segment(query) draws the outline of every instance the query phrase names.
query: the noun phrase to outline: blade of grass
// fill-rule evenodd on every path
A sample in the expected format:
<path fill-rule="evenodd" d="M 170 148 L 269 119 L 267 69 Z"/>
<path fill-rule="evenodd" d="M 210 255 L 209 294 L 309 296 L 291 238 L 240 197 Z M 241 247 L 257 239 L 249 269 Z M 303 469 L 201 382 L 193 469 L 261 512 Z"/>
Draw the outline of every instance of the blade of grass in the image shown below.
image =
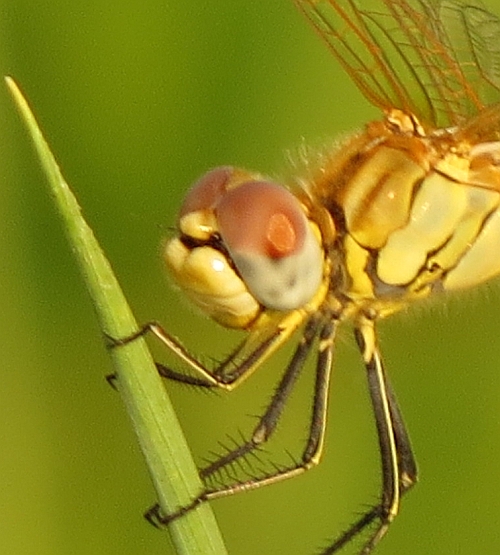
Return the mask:
<path fill-rule="evenodd" d="M 118 379 L 119 389 L 135 430 L 157 492 L 160 504 L 165 514 L 187 504 L 203 489 L 196 468 L 176 417 L 151 356 L 142 338 L 125 346 L 110 350 Z M 130 337 L 138 328 L 130 309 L 108 262 L 91 230 L 81 215 L 80 207 L 64 179 L 32 112 L 16 84 L 9 76 L 6 81 L 31 138 L 50 187 L 50 192 L 62 218 L 69 241 L 83 275 L 103 332 L 114 338 Z M 213 514 L 207 503 L 170 524 L 169 529 L 178 555 L 223 555 L 227 554 Z"/>

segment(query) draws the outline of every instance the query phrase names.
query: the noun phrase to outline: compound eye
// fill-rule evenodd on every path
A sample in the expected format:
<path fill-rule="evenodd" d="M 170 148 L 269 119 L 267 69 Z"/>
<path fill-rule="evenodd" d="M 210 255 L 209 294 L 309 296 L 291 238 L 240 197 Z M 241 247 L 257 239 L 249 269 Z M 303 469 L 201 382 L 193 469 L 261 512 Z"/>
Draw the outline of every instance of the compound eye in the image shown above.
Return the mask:
<path fill-rule="evenodd" d="M 287 190 L 277 184 L 265 181 L 249 181 L 225 192 L 215 207 L 215 215 L 222 239 L 235 265 L 251 293 L 266 307 L 278 310 L 291 310 L 302 306 L 312 298 L 321 284 L 323 272 L 323 254 L 319 238 L 314 232 L 298 199 Z"/>
<path fill-rule="evenodd" d="M 212 209 L 225 192 L 234 172 L 233 168 L 229 166 L 224 166 L 213 169 L 204 175 L 190 188 L 185 197 L 179 212 L 179 217 L 182 218 L 185 214 Z"/>

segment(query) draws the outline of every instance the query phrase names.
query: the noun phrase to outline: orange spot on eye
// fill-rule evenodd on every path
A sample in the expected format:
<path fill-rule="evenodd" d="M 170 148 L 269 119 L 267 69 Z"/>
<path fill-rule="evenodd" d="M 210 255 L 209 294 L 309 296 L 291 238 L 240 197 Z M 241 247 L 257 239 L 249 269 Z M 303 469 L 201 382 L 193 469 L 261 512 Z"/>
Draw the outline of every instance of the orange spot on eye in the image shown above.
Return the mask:
<path fill-rule="evenodd" d="M 291 221 L 285 214 L 279 212 L 272 215 L 269 219 L 266 232 L 267 248 L 267 252 L 269 256 L 276 258 L 282 257 L 287 255 L 295 250 L 297 240 L 296 233 Z"/>

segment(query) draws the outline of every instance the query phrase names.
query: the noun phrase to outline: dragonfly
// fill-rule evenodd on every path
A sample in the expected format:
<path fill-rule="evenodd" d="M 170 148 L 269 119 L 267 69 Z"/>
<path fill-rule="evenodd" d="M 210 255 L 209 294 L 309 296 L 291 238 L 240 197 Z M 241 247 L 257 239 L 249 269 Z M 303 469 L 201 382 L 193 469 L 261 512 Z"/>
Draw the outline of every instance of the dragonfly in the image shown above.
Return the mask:
<path fill-rule="evenodd" d="M 420 300 L 477 285 L 500 274 L 500 258 L 493 255 L 500 246 L 500 103 L 500 19 L 476 0 L 293 0 L 366 99 L 381 112 L 381 116 L 306 167 L 305 174 L 284 185 L 258 173 L 225 165 L 208 171 L 187 192 L 178 215 L 176 235 L 165 243 L 162 253 L 170 273 L 185 295 L 217 324 L 246 332 L 243 340 L 227 358 L 210 369 L 191 354 L 183 344 L 158 323 L 149 323 L 121 345 L 151 331 L 189 369 L 186 373 L 158 364 L 160 375 L 196 386 L 232 391 L 292 338 L 297 344 L 265 411 L 250 435 L 199 471 L 207 488 L 187 506 L 165 515 L 156 504 L 146 515 L 157 526 L 167 525 L 202 503 L 298 476 L 320 463 L 325 437 L 329 390 L 337 330 L 343 322 L 351 322 L 366 374 L 380 452 L 381 487 L 377 502 L 320 552 L 324 555 L 338 553 L 354 539 L 360 539 L 362 555 L 371 554 L 399 512 L 401 499 L 417 482 L 417 466 L 402 414 L 384 367 L 377 337 L 377 322 Z M 274 433 L 290 394 L 310 358 L 315 377 L 308 436 L 300 456 L 287 466 L 274 467 L 269 473 L 221 484 L 212 478 L 260 449 Z"/>

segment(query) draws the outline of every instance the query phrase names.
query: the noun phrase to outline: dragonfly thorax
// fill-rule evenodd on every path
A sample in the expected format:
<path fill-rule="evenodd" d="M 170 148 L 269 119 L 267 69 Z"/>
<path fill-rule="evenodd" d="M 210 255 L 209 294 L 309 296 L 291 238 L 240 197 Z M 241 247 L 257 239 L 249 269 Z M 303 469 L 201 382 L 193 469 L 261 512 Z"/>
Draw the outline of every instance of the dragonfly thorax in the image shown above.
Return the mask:
<path fill-rule="evenodd" d="M 337 231 L 336 243 L 329 252 L 342 253 L 342 294 L 361 306 L 373 304 L 380 313 L 390 313 L 408 303 L 437 291 L 458 289 L 476 285 L 500 273 L 500 259 L 490 255 L 500 243 L 500 142 L 488 142 L 474 145 L 460 137 L 460 130 L 442 130 L 425 136 L 417 124 L 413 132 L 402 131 L 389 120 L 384 123 L 371 124 L 330 157 L 312 180 L 311 193 L 316 202 L 329 209 Z"/>

